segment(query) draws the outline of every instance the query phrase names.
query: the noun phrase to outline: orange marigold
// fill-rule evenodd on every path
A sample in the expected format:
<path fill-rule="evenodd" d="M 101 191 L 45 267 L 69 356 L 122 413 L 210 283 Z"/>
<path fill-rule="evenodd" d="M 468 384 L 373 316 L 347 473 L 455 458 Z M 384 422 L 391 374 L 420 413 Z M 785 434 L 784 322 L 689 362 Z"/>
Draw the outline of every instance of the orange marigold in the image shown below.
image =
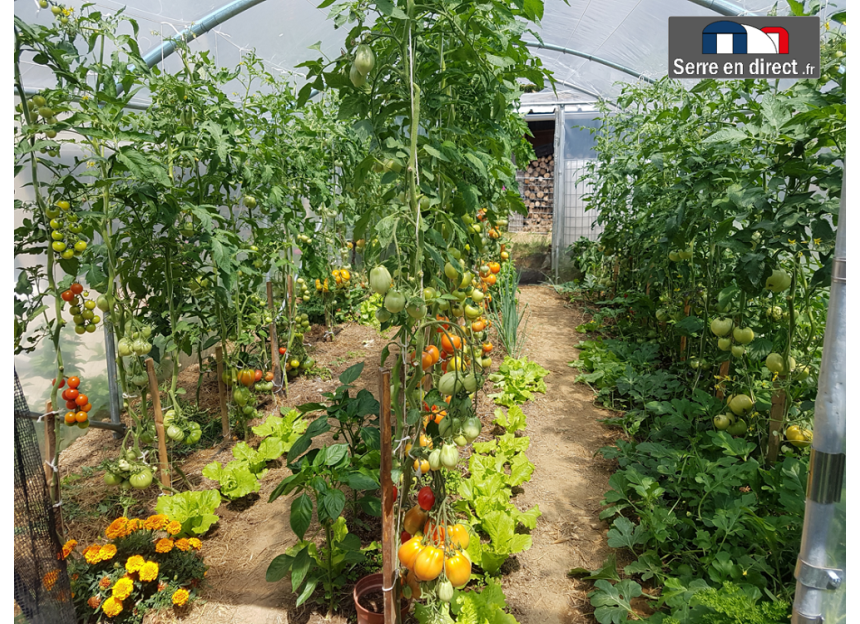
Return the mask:
<path fill-rule="evenodd" d="M 139 519 L 135 518 L 130 520 L 127 525 L 127 533 L 129 534 L 143 528 L 143 522 Z"/>
<path fill-rule="evenodd" d="M 137 572 L 141 569 L 145 562 L 142 556 L 138 555 L 134 555 L 129 557 L 125 565 L 125 568 L 128 573 L 132 573 Z"/>
<path fill-rule="evenodd" d="M 117 581 L 112 590 L 112 596 L 122 601 L 130 595 L 134 588 L 133 581 L 129 578 L 123 577 Z"/>
<path fill-rule="evenodd" d="M 167 516 L 162 514 L 157 514 L 151 516 L 144 521 L 143 525 L 145 529 L 152 530 L 161 530 L 167 524 L 169 520 Z"/>
<path fill-rule="evenodd" d="M 199 550 L 202 548 L 202 544 L 201 540 L 195 537 L 193 537 L 188 539 L 189 544 L 191 548 L 195 550 Z"/>
<path fill-rule="evenodd" d="M 117 549 L 115 545 L 111 544 L 106 544 L 100 548 L 99 557 L 101 561 L 106 561 L 112 559 L 116 553 Z"/>
<path fill-rule="evenodd" d="M 168 538 L 163 538 L 156 541 L 155 549 L 157 553 L 167 553 L 171 551 L 174 547 L 174 543 L 172 539 Z"/>
<path fill-rule="evenodd" d="M 147 561 L 140 570 L 139 575 L 140 580 L 146 582 L 155 580 L 157 578 L 159 569 L 158 563 L 151 561 Z"/>
<path fill-rule="evenodd" d="M 111 523 L 105 531 L 105 536 L 110 539 L 113 539 L 125 537 L 128 533 L 127 527 L 128 523 L 128 519 L 125 517 L 119 517 Z"/>
<path fill-rule="evenodd" d="M 109 617 L 114 617 L 123 611 L 123 606 L 122 601 L 117 599 L 113 597 L 108 597 L 102 605 L 102 609 L 105 614 Z"/>
<path fill-rule="evenodd" d="M 43 576 L 42 582 L 46 590 L 50 591 L 54 586 L 59 577 L 59 570 L 51 570 Z"/>
<path fill-rule="evenodd" d="M 100 597 L 96 595 L 97 596 L 93 596 L 88 599 L 87 603 L 93 610 L 98 609 L 101 603 L 101 599 Z"/>
<path fill-rule="evenodd" d="M 157 591 L 161 592 L 164 590 L 168 587 L 167 583 L 163 581 L 158 582 Z"/>
<path fill-rule="evenodd" d="M 58 559 L 66 559 L 71 553 L 77 545 L 77 540 L 69 540 L 63 545 L 62 549 L 62 553 L 58 555 Z"/>
<path fill-rule="evenodd" d="M 167 525 L 166 530 L 170 535 L 174 535 L 178 534 L 181 530 L 181 524 L 176 521 L 172 521 Z"/>
<path fill-rule="evenodd" d="M 175 547 L 182 551 L 188 551 L 190 547 L 189 540 L 185 538 L 181 538 L 175 542 Z"/>
<path fill-rule="evenodd" d="M 83 555 L 87 563 L 93 565 L 101 561 L 100 555 L 101 549 L 101 545 L 95 544 L 88 547 L 83 551 Z"/>
<path fill-rule="evenodd" d="M 99 582 L 99 587 L 103 589 L 106 589 L 110 587 L 112 583 L 111 579 L 107 576 L 104 576 Z"/>
<path fill-rule="evenodd" d="M 186 589 L 180 588 L 173 593 L 172 600 L 173 604 L 181 607 L 181 606 L 185 605 L 188 600 L 190 594 Z"/>

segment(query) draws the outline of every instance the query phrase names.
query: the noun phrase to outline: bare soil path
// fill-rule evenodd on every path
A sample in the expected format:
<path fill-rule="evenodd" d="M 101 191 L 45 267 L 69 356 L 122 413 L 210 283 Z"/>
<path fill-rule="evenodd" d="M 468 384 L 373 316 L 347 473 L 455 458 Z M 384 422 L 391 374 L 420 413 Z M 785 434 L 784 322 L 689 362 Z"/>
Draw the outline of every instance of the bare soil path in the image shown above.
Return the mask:
<path fill-rule="evenodd" d="M 521 624 L 569 624 L 577 622 L 593 622 L 592 609 L 586 596 L 592 584 L 570 579 L 566 573 L 573 567 L 598 568 L 610 552 L 606 542 L 607 525 L 599 520 L 600 505 L 615 463 L 593 456 L 600 448 L 612 444 L 619 434 L 597 421 L 613 414 L 595 407 L 589 387 L 574 382 L 578 372 L 567 364 L 579 355 L 576 346 L 585 336 L 574 329 L 585 321 L 579 308 L 573 306 L 547 286 L 523 286 L 521 299 L 530 305 L 526 355 L 552 372 L 545 379 L 548 391 L 522 406 L 527 418 L 526 434 L 531 440 L 527 455 L 535 465 L 534 473 L 515 502 L 523 511 L 538 503 L 542 514 L 532 535 L 532 549 L 516 556 L 515 570 L 504 579 L 503 586 L 511 611 Z"/>

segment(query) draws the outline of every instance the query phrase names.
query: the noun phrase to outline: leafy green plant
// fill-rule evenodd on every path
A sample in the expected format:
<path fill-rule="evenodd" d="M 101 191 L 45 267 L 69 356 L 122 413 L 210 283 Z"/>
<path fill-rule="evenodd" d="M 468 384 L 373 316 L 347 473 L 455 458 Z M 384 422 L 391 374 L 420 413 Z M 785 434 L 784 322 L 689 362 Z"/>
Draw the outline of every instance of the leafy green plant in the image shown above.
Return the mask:
<path fill-rule="evenodd" d="M 629 579 L 618 581 L 614 585 L 607 580 L 601 579 L 595 582 L 595 590 L 589 593 L 591 605 L 595 607 L 594 617 L 601 624 L 621 624 L 629 619 L 628 615 L 633 615 L 635 619 L 639 618 L 631 604 L 631 600 L 640 596 L 650 596 L 642 593 L 641 586 L 634 581 Z"/>
<path fill-rule="evenodd" d="M 506 432 L 515 434 L 517 432 L 525 429 L 526 423 L 526 417 L 522 410 L 519 406 L 515 405 L 510 407 L 506 414 L 501 408 L 497 408 L 494 413 L 495 417 L 493 423 L 505 429 Z"/>
<path fill-rule="evenodd" d="M 159 497 L 156 506 L 156 512 L 167 516 L 172 520 L 182 523 L 181 535 L 204 535 L 212 525 L 219 520 L 219 516 L 214 513 L 221 503 L 221 498 L 217 490 L 202 490 L 182 492 L 169 496 Z"/>
<path fill-rule="evenodd" d="M 501 392 L 487 395 L 498 404 L 509 407 L 522 404 L 531 399 L 533 392 L 546 393 L 546 385 L 543 379 L 549 372 L 535 362 L 529 361 L 527 357 L 516 359 L 506 356 L 499 368 L 498 372 L 488 376 L 489 380 L 494 382 L 496 390 L 501 388 Z"/>
<path fill-rule="evenodd" d="M 513 358 L 519 358 L 525 346 L 527 335 L 528 320 L 530 313 L 528 304 L 520 306 L 519 301 L 518 274 L 512 263 L 504 263 L 497 277 L 498 292 L 494 297 L 487 315 L 493 321 L 500 341 L 509 355 Z"/>
<path fill-rule="evenodd" d="M 225 497 L 231 500 L 235 500 L 259 491 L 260 487 L 259 477 L 265 475 L 268 470 L 264 468 L 257 472 L 252 471 L 252 467 L 258 467 L 259 463 L 252 465 L 245 459 L 235 459 L 222 466 L 220 462 L 216 461 L 205 466 L 202 471 L 203 477 L 219 482 L 219 491 Z"/>
<path fill-rule="evenodd" d="M 455 590 L 451 605 L 451 611 L 455 619 L 446 614 L 444 619 L 440 621 L 433 610 L 422 604 L 416 604 L 415 614 L 420 624 L 467 624 L 471 623 L 490 624 L 517 624 L 517 620 L 511 615 L 505 612 L 507 605 L 500 581 L 489 579 L 486 584 L 480 591 L 472 590 Z"/>

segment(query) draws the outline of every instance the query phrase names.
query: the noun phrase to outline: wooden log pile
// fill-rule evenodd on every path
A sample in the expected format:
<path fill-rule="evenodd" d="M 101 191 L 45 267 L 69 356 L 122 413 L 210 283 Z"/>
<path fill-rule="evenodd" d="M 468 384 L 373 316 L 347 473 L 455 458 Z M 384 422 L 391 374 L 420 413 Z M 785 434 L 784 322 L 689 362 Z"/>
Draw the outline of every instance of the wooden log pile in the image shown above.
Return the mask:
<path fill-rule="evenodd" d="M 523 232 L 548 232 L 552 231 L 553 209 L 554 172 L 554 156 L 550 154 L 530 162 L 523 174 L 520 187 L 523 200 L 528 210 L 528 215 L 524 218 Z"/>

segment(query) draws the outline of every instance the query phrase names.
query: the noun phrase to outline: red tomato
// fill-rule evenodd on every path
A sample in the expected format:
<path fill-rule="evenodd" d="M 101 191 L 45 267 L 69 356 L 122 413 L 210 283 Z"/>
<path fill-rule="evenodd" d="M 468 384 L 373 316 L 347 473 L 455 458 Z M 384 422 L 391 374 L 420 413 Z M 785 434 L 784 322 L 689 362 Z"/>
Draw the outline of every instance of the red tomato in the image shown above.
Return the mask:
<path fill-rule="evenodd" d="M 70 398 L 68 395 L 70 389 L 67 389 L 62 392 L 61 397 L 62 395 L 63 400 L 70 401 L 74 401 L 74 398 Z"/>
<path fill-rule="evenodd" d="M 68 380 L 69 387 L 75 389 L 79 387 L 80 381 L 79 377 L 75 376 L 71 376 Z"/>
<path fill-rule="evenodd" d="M 71 285 L 70 289 L 72 293 L 76 295 L 80 295 L 83 291 L 83 286 L 80 284 L 76 282 Z"/>
<path fill-rule="evenodd" d="M 287 353 L 287 349 L 284 347 L 280 347 L 279 349 L 279 353 L 282 355 L 284 355 Z"/>
<path fill-rule="evenodd" d="M 69 302 L 74 298 L 74 294 L 69 290 L 67 290 L 61 293 L 61 297 L 64 301 Z"/>
<path fill-rule="evenodd" d="M 70 388 L 66 391 L 67 399 L 65 400 L 72 401 L 76 400 L 79 395 L 79 391 L 74 388 Z"/>
<path fill-rule="evenodd" d="M 77 405 L 76 401 L 66 401 L 66 408 L 72 410 L 73 410 L 77 409 L 78 405 Z"/>
<path fill-rule="evenodd" d="M 63 388 L 65 385 L 66 384 L 66 380 L 64 379 L 62 379 L 58 387 L 59 388 Z M 52 381 L 52 386 L 56 384 L 56 379 L 55 377 Z"/>
<path fill-rule="evenodd" d="M 396 501 L 398 497 L 398 491 L 397 486 L 392 486 L 393 488 L 393 499 Z"/>
<path fill-rule="evenodd" d="M 421 508 L 426 511 L 431 509 L 435 503 L 435 495 L 429 486 L 424 486 L 419 490 L 418 497 L 418 503 Z"/>
<path fill-rule="evenodd" d="M 85 405 L 89 402 L 88 399 L 87 395 L 83 394 L 79 394 L 77 398 L 75 400 L 76 405 L 80 407 Z"/>
<path fill-rule="evenodd" d="M 254 373 L 254 381 L 257 382 L 261 381 L 262 377 L 263 377 L 263 373 L 260 369 L 256 369 Z"/>
<path fill-rule="evenodd" d="M 407 542 L 413 536 L 407 532 L 402 530 L 401 535 L 401 544 L 403 544 Z"/>

